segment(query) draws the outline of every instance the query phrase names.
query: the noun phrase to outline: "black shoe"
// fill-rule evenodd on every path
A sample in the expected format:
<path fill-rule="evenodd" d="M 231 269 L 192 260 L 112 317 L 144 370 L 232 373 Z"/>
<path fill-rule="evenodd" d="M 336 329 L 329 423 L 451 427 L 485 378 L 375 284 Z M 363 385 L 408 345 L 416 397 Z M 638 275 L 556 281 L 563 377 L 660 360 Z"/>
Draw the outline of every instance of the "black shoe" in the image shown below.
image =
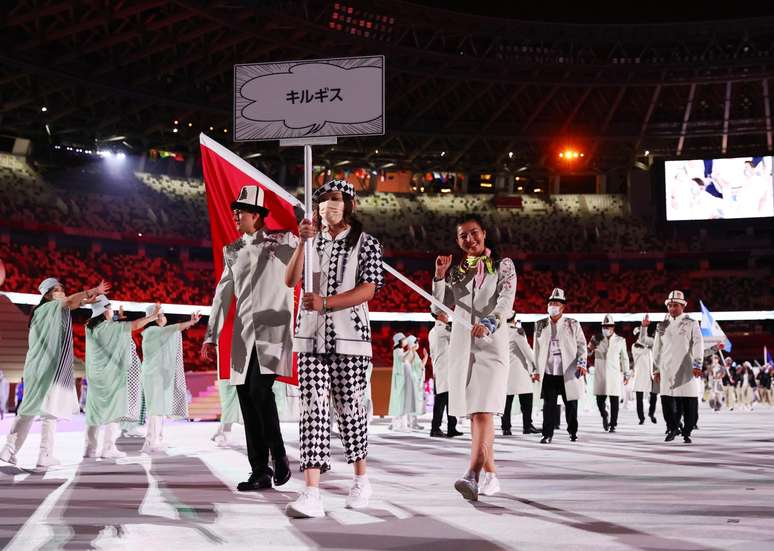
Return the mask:
<path fill-rule="evenodd" d="M 286 483 L 291 477 L 291 471 L 288 460 L 287 456 L 286 456 L 274 461 L 274 471 L 273 480 L 275 486 L 280 486 Z"/>
<path fill-rule="evenodd" d="M 684 443 L 685 443 L 689 444 L 693 442 L 692 441 L 690 437 L 691 436 L 685 435 L 683 437 Z"/>
<path fill-rule="evenodd" d="M 463 435 L 463 433 L 455 429 L 453 430 L 448 431 L 446 436 L 450 438 Z"/>
<path fill-rule="evenodd" d="M 430 433 L 430 436 L 433 437 L 446 437 L 446 435 L 439 429 L 432 429 Z"/>
<path fill-rule="evenodd" d="M 639 425 L 643 425 L 645 421 L 644 418 L 639 420 Z"/>
<path fill-rule="evenodd" d="M 531 425 L 525 429 L 524 430 L 524 434 L 540 434 L 542 431 L 534 426 L 535 425 Z"/>
<path fill-rule="evenodd" d="M 509 427 L 509 429 L 502 429 L 502 432 L 503 436 L 512 436 L 512 431 Z"/>
<path fill-rule="evenodd" d="M 652 422 L 652 423 L 656 424 L 657 422 L 656 416 L 652 415 L 651 414 L 650 419 Z"/>
<path fill-rule="evenodd" d="M 608 432 L 612 433 L 616 432 L 615 428 L 616 427 L 611 425 Z"/>
<path fill-rule="evenodd" d="M 609 429 L 609 424 L 608 419 L 607 417 L 603 417 L 602 420 L 604 432 L 605 431 L 607 432 Z"/>
<path fill-rule="evenodd" d="M 550 436 L 545 436 L 541 439 L 540 443 L 543 444 L 550 444 L 552 440 L 552 437 Z"/>
<path fill-rule="evenodd" d="M 247 481 L 241 482 L 237 485 L 237 490 L 242 492 L 251 491 L 255 491 L 264 489 L 268 489 L 272 487 L 272 476 L 271 472 L 265 472 L 260 474 L 251 473 L 251 474 Z"/>
<path fill-rule="evenodd" d="M 576 434 L 571 434 L 570 436 L 570 440 L 574 442 L 577 441 L 578 438 Z"/>
<path fill-rule="evenodd" d="M 560 430 L 561 428 L 561 426 L 558 422 L 555 426 L 555 430 Z"/>
<path fill-rule="evenodd" d="M 665 442 L 669 442 L 674 440 L 678 433 L 679 432 L 674 431 L 670 431 L 669 433 L 668 431 L 666 438 L 665 437 Z"/>

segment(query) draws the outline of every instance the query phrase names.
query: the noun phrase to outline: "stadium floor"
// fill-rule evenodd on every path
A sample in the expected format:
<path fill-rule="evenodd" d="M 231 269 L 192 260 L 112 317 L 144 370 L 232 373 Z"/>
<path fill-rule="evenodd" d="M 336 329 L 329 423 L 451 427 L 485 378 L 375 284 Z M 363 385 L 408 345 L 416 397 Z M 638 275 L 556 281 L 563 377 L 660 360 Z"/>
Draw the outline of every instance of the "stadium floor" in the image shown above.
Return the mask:
<path fill-rule="evenodd" d="M 350 511 L 343 507 L 351 476 L 338 440 L 334 437 L 334 469 L 323 477 L 322 489 L 328 516 L 321 520 L 289 520 L 282 511 L 303 484 L 298 472 L 285 487 L 260 493 L 238 493 L 233 488 L 248 472 L 241 426 L 234 426 L 233 448 L 217 449 L 209 439 L 217 426 L 213 423 L 171 423 L 165 430 L 170 449 L 165 456 L 139 456 L 140 439 L 121 438 L 118 446 L 130 455 L 117 461 L 82 460 L 83 419 L 64 424 L 57 440 L 57 454 L 64 465 L 44 474 L 25 468 L 34 465 L 39 439 L 37 424 L 19 456 L 21 469 L 0 463 L 0 546 L 10 550 L 55 549 L 146 549 L 150 551 L 209 549 L 524 549 L 750 550 L 774 548 L 774 409 L 760 407 L 752 412 L 712 412 L 703 405 L 693 445 L 663 442 L 663 423 L 638 426 L 633 410 L 622 410 L 617 434 L 604 433 L 596 411 L 582 412 L 578 443 L 571 444 L 564 430 L 557 433 L 551 446 L 539 445 L 537 435 L 496 438 L 501 494 L 466 503 L 452 488 L 453 480 L 466 469 L 468 436 L 452 440 L 429 438 L 427 430 L 408 434 L 389 433 L 385 420 L 376 420 L 371 429 L 369 470 L 375 494 L 368 511 Z M 293 465 L 297 469 L 298 435 L 296 423 L 282 423 Z M 12 416 L 0 424 L 2 435 L 7 433 Z"/>

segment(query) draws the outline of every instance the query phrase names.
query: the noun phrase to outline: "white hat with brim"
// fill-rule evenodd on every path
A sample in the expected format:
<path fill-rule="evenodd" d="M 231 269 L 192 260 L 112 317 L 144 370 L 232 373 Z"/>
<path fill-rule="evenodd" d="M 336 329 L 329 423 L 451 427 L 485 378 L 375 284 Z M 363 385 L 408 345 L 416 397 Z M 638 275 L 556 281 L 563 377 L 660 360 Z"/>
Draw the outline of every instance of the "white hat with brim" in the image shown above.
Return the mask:
<path fill-rule="evenodd" d="M 566 303 L 565 293 L 563 289 L 559 288 L 554 288 L 550 296 L 548 297 L 547 302 L 557 301 L 562 303 Z"/>
<path fill-rule="evenodd" d="M 109 301 L 105 295 L 99 295 L 96 302 L 90 305 L 92 311 L 91 320 L 104 314 L 107 309 L 110 305 Z"/>
<path fill-rule="evenodd" d="M 407 337 L 402 333 L 399 332 L 394 335 L 393 336 L 393 341 L 394 345 L 395 345 L 399 344 L 401 340 L 402 340 Z"/>
<path fill-rule="evenodd" d="M 611 314 L 606 314 L 608 315 L 605 315 L 601 324 L 603 328 L 604 327 L 615 326 L 615 323 Z"/>
<path fill-rule="evenodd" d="M 39 284 L 38 289 L 41 295 L 45 295 L 46 294 L 53 289 L 56 285 L 60 284 L 59 280 L 55 278 L 51 277 L 44 280 Z"/>
<path fill-rule="evenodd" d="M 682 304 L 683 306 L 687 305 L 687 301 L 685 300 L 683 292 L 678 290 L 673 290 L 665 301 L 665 305 L 667 306 L 671 303 L 675 303 Z"/>

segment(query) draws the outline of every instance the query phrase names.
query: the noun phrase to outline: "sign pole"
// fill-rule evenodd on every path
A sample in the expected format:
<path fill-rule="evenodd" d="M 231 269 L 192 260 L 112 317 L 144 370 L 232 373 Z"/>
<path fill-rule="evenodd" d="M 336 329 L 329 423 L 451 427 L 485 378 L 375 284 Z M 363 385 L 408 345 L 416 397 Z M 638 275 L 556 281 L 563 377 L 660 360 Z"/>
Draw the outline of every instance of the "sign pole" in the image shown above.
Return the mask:
<path fill-rule="evenodd" d="M 313 220 L 312 199 L 312 148 L 310 144 L 304 144 L 304 194 L 305 216 L 308 220 Z M 309 293 L 313 292 L 313 276 L 311 268 L 312 264 L 313 244 L 312 239 L 306 239 L 304 246 L 304 279 L 303 284 L 304 292 Z"/>

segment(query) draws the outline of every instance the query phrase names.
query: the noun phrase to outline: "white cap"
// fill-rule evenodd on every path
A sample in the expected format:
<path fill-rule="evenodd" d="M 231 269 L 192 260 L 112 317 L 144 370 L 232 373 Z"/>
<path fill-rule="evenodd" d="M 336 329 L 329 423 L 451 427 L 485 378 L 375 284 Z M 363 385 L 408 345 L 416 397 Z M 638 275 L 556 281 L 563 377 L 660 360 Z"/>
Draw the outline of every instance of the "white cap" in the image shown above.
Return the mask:
<path fill-rule="evenodd" d="M 687 301 L 685 300 L 683 292 L 678 290 L 672 290 L 665 302 L 665 306 L 672 302 L 684 305 L 687 305 Z"/>
<path fill-rule="evenodd" d="M 105 295 L 99 295 L 96 302 L 90 305 L 92 312 L 91 319 L 103 315 L 110 303 Z"/>
<path fill-rule="evenodd" d="M 400 341 L 407 337 L 404 334 L 399 332 L 394 335 L 393 336 L 393 342 L 394 346 L 400 343 Z"/>
<path fill-rule="evenodd" d="M 256 185 L 248 185 L 242 187 L 239 195 L 235 201 L 231 205 L 232 210 L 238 209 L 247 210 L 253 212 L 263 212 L 264 214 L 268 212 L 264 205 L 264 198 L 265 194 L 263 189 Z"/>
<path fill-rule="evenodd" d="M 59 280 L 55 278 L 51 277 L 44 280 L 39 284 L 38 289 L 41 295 L 44 295 L 53 289 L 56 285 L 60 284 Z"/>
<path fill-rule="evenodd" d="M 417 342 L 417 338 L 413 335 L 410 335 L 406 337 L 410 345 L 412 345 L 416 343 Z"/>
<path fill-rule="evenodd" d="M 614 326 L 615 324 L 612 314 L 606 314 L 603 319 L 602 323 L 600 324 L 604 327 L 605 326 Z"/>
<path fill-rule="evenodd" d="M 149 316 L 154 314 L 155 307 L 155 303 L 150 305 L 145 309 L 145 311 L 147 316 Z M 163 309 L 160 309 L 158 313 L 163 314 Z"/>
<path fill-rule="evenodd" d="M 563 289 L 559 288 L 553 288 L 552 292 L 547 301 L 548 302 L 554 301 L 558 301 L 564 303 L 566 303 L 565 293 Z"/>

